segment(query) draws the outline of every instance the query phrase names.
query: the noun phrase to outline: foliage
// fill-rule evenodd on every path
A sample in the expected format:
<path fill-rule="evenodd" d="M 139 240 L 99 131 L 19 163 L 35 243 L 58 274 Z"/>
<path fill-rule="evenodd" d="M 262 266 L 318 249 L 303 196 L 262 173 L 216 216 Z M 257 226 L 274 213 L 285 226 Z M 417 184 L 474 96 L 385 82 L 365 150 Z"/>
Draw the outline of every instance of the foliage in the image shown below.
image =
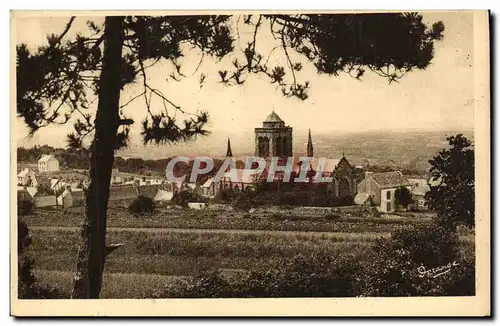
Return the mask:
<path fill-rule="evenodd" d="M 458 235 L 447 228 L 436 224 L 423 224 L 408 226 L 393 232 L 391 238 L 378 240 L 366 262 L 363 273 L 363 280 L 362 291 L 364 296 L 408 296 L 469 295 L 475 291 L 475 272 L 474 257 L 461 257 L 459 253 L 459 242 Z M 458 263 L 458 267 L 451 267 L 448 273 L 434 277 L 434 275 L 423 275 L 421 271 L 445 266 L 454 262 Z"/>
<path fill-rule="evenodd" d="M 63 298 L 64 295 L 61 291 L 54 287 L 49 287 L 38 283 L 32 270 L 34 262 L 32 258 L 26 252 L 31 242 L 29 231 L 27 225 L 24 221 L 18 220 L 18 244 L 17 248 L 18 266 L 18 299 L 50 299 Z"/>
<path fill-rule="evenodd" d="M 442 150 L 433 158 L 428 162 L 432 165 L 430 170 L 433 180 L 439 184 L 431 186 L 425 197 L 428 203 L 429 208 L 436 211 L 438 214 L 440 223 L 452 227 L 459 223 L 463 223 L 469 226 L 474 226 L 475 222 L 475 195 L 474 162 L 474 150 L 471 142 L 461 134 L 454 136 L 446 137 L 451 148 Z"/>
<path fill-rule="evenodd" d="M 39 193 L 41 195 L 47 196 L 51 195 L 56 195 L 56 194 L 52 188 L 51 188 L 49 183 L 40 182 L 37 187 L 37 193 Z"/>
<path fill-rule="evenodd" d="M 410 192 L 407 188 L 403 187 L 401 188 L 396 189 L 395 194 L 395 196 L 396 204 L 399 205 L 403 206 L 406 209 L 411 202 L 412 197 Z"/>
<path fill-rule="evenodd" d="M 70 147 L 69 149 L 56 148 L 46 145 L 38 146 L 40 145 L 35 145 L 31 148 L 17 147 L 17 161 L 27 163 L 36 163 L 42 155 L 54 155 L 58 160 L 62 168 L 84 169 L 89 169 L 89 151 L 85 148 L 75 149 Z"/>
<path fill-rule="evenodd" d="M 25 196 L 18 196 L 17 201 L 17 209 L 18 215 L 26 215 L 30 214 L 34 211 L 35 207 L 35 203 L 34 202 L 28 195 Z"/>
<path fill-rule="evenodd" d="M 173 70 L 168 79 L 176 81 L 184 77 L 179 60 L 186 52 L 196 49 L 217 59 L 233 54 L 232 68 L 219 71 L 221 83 L 243 85 L 250 74 L 260 74 L 266 76 L 272 84 L 278 85 L 285 96 L 292 96 L 305 100 L 308 96 L 309 82 L 299 82 L 298 77 L 303 64 L 296 60 L 292 52 L 315 65 L 318 72 L 333 75 L 344 72 L 360 80 L 367 69 L 393 82 L 415 69 L 425 69 L 434 57 L 434 42 L 443 38 L 444 24 L 438 21 L 430 27 L 423 23 L 423 17 L 416 13 L 379 13 L 375 14 L 291 15 L 254 15 L 233 17 L 221 15 L 187 16 L 134 16 L 124 17 L 123 28 L 126 35 L 122 57 L 120 81 L 122 88 L 141 79 L 144 86 L 143 92 L 131 98 L 127 104 L 139 98 L 144 98 L 149 116 L 142 122 L 144 142 L 169 143 L 188 139 L 194 136 L 207 134 L 203 128 L 208 120 L 208 112 L 200 112 L 196 115 L 180 122 L 167 110 L 185 112 L 179 105 L 175 104 L 156 88 L 148 84 L 147 71 L 162 59 L 171 63 Z M 49 35 L 46 44 L 32 53 L 24 43 L 17 46 L 17 111 L 33 132 L 52 123 L 66 123 L 75 115 L 80 115 L 74 122 L 75 133 L 68 136 L 68 143 L 73 147 L 81 147 L 83 138 L 92 133 L 95 127 L 89 111 L 88 91 L 98 94 L 100 90 L 98 80 L 102 68 L 103 52 L 102 45 L 105 41 L 104 26 L 92 21 L 88 22 L 89 30 L 72 40 L 64 40 L 76 17 L 71 17 L 61 35 Z M 264 28 L 269 30 L 277 43 L 274 51 L 279 50 L 286 59 L 286 65 L 272 66 L 265 58 L 270 54 L 258 53 L 257 41 Z M 234 40 L 240 36 L 238 28 L 245 28 L 253 37 L 241 51 L 234 49 Z M 125 144 L 132 121 L 123 116 L 118 137 Z M 152 96 L 159 98 L 165 106 L 164 112 L 154 115 L 150 109 Z M 200 84 L 206 79 L 200 73 Z"/>
<path fill-rule="evenodd" d="M 202 298 L 255 297 L 259 298 L 266 297 L 345 297 L 356 296 L 356 276 L 358 272 L 359 265 L 352 257 L 336 258 L 324 253 L 317 253 L 309 256 L 298 255 L 289 261 L 284 260 L 272 266 L 262 266 L 252 269 L 246 276 L 232 277 L 226 277 L 216 270 L 209 271 L 198 276 L 192 280 L 176 287 L 172 287 L 158 294 L 159 297 Z"/>
<path fill-rule="evenodd" d="M 437 278 L 434 285 L 447 295 L 464 295 L 474 290 L 474 249 L 471 243 L 459 243 L 454 236 L 449 238 L 445 233 L 433 234 L 441 241 L 436 241 L 418 228 L 408 228 L 409 224 L 415 223 L 415 218 L 406 219 L 404 224 L 397 220 L 382 219 L 374 220 L 359 218 L 350 221 L 299 220 L 283 215 L 282 219 L 272 221 L 265 218 L 248 219 L 203 217 L 207 213 L 193 212 L 191 216 L 184 212 L 180 217 L 147 216 L 143 219 L 124 218 L 137 223 L 120 225 L 127 228 L 155 226 L 150 223 L 161 223 L 161 227 L 198 228 L 237 228 L 238 232 L 203 233 L 195 231 L 190 233 L 151 229 L 147 231 L 111 229 L 108 233 L 108 241 L 114 243 L 126 243 L 119 255 L 111 255 L 106 267 L 108 272 L 130 277 L 139 274 L 149 278 L 152 274 L 173 275 L 196 275 L 202 272 L 220 268 L 253 270 L 263 272 L 252 278 L 262 288 L 271 289 L 258 279 L 266 271 L 271 274 L 273 282 L 284 281 L 273 270 L 288 270 L 285 266 L 293 261 L 300 262 L 299 256 L 307 260 L 321 252 L 330 260 L 346 262 L 351 261 L 348 255 L 356 255 L 354 261 L 362 265 L 357 278 L 359 295 L 370 296 L 373 290 L 362 281 L 369 271 L 378 277 L 369 278 L 377 288 L 382 287 L 378 271 L 385 269 L 394 260 L 385 258 L 382 254 L 387 247 L 371 247 L 376 238 L 382 235 L 381 230 L 368 234 L 363 231 L 372 230 L 376 220 L 381 227 L 398 228 L 406 224 L 406 236 L 397 236 L 399 247 L 406 246 L 416 253 L 415 258 L 432 253 L 434 257 L 440 257 L 439 247 L 445 248 L 448 244 L 459 246 L 460 250 L 443 251 L 446 258 L 457 254 L 459 265 L 450 273 Z M 71 270 L 78 243 L 78 232 L 74 230 L 67 231 L 59 228 L 34 231 L 31 248 L 41 260 L 37 262 L 37 268 L 45 270 Z M 305 225 L 314 225 L 316 231 L 333 231 L 340 232 L 355 231 L 364 233 L 336 234 L 321 236 L 292 232 L 285 234 L 268 232 L 244 234 L 239 224 L 246 221 L 252 228 L 287 231 L 302 224 L 302 231 Z M 247 279 L 244 273 L 241 281 L 231 287 L 248 294 L 251 289 L 243 286 Z M 112 287 L 114 294 L 127 286 L 105 282 L 104 289 Z M 316 273 L 327 277 L 322 270 L 326 268 L 332 270 L 337 267 L 323 265 L 320 261 Z M 113 215 L 123 216 L 126 212 L 111 211 L 111 226 L 117 226 Z M 302 282 L 308 277 L 305 273 L 294 277 Z M 132 287 L 127 293 L 144 292 L 127 283 Z M 312 260 L 304 265 L 311 266 L 318 263 Z M 195 284 L 187 280 L 182 287 Z M 175 224 L 164 224 L 174 219 Z M 426 230 L 435 230 L 431 224 Z M 395 249 L 388 248 L 388 252 L 394 253 Z M 378 264 L 372 263 L 375 255 Z M 419 237 L 424 247 L 419 247 Z M 434 295 L 429 286 L 429 295 Z M 463 248 L 470 248 L 463 254 Z M 222 284 L 217 291 L 222 292 Z M 204 286 L 205 291 L 209 290 L 208 286 Z M 312 273 L 310 268 L 306 273 Z"/>
<path fill-rule="evenodd" d="M 129 212 L 136 215 L 149 213 L 153 213 L 155 208 L 155 205 L 154 200 L 148 197 L 139 195 L 132 201 L 128 207 Z"/>
<path fill-rule="evenodd" d="M 188 207 L 188 203 L 191 202 L 195 202 L 202 203 L 207 202 L 207 199 L 193 191 L 189 190 L 182 190 L 180 191 L 175 193 L 170 202 L 175 205 L 178 205 L 185 208 Z"/>

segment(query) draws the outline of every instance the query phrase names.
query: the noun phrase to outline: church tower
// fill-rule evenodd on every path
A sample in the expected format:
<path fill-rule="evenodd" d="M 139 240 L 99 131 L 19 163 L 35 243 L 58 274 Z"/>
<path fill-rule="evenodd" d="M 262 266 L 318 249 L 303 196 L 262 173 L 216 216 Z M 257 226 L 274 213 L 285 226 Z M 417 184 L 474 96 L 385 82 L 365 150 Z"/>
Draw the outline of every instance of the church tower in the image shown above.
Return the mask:
<path fill-rule="evenodd" d="M 311 133 L 310 128 L 309 131 L 308 137 L 307 150 L 307 157 L 314 157 L 313 151 L 313 147 Z"/>
<path fill-rule="evenodd" d="M 228 138 L 227 144 L 227 148 L 226 157 L 233 157 L 232 151 L 231 148 L 230 139 Z"/>
<path fill-rule="evenodd" d="M 293 155 L 292 138 L 293 129 L 290 127 L 285 125 L 285 123 L 273 110 L 263 123 L 262 127 L 258 128 L 255 128 L 255 156 L 266 158 L 271 157 L 290 157 Z"/>

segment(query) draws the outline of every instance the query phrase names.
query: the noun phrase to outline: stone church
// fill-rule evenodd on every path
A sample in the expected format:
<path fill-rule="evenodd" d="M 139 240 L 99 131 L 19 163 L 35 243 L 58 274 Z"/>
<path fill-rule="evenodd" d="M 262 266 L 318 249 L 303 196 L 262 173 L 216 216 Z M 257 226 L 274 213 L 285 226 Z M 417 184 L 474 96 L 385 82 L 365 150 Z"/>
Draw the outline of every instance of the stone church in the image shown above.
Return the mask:
<path fill-rule="evenodd" d="M 255 128 L 255 156 L 261 157 L 267 159 L 271 157 L 293 157 L 293 128 L 286 125 L 284 121 L 273 111 L 269 115 L 263 122 L 262 127 Z M 344 156 L 339 159 L 326 159 L 323 169 L 323 177 L 333 177 L 333 180 L 329 186 L 334 197 L 343 198 L 347 196 L 354 198 L 357 192 L 357 186 L 354 168 Z M 313 158 L 308 169 L 307 177 L 312 181 L 319 168 L 319 158 L 314 158 L 314 149 L 312 139 L 311 132 L 309 129 L 307 148 L 307 157 Z M 298 176 L 301 168 L 300 164 L 299 157 L 295 157 L 294 168 L 292 174 L 292 179 Z M 229 141 L 226 156 L 231 157 L 232 152 Z"/>
<path fill-rule="evenodd" d="M 289 157 L 293 156 L 292 148 L 293 150 L 293 139 L 292 135 L 293 129 L 290 127 L 285 125 L 285 123 L 273 110 L 263 123 L 262 127 L 255 128 L 255 156 L 266 158 L 269 157 Z"/>

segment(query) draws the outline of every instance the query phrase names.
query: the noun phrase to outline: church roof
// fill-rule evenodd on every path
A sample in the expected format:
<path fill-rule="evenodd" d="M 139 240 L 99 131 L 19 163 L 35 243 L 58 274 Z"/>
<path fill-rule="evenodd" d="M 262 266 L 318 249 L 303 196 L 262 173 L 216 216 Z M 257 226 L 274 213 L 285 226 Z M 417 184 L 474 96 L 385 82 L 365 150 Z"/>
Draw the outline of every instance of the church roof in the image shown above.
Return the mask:
<path fill-rule="evenodd" d="M 253 183 L 255 179 L 255 170 L 251 169 L 232 169 L 228 171 L 227 171 L 224 176 L 227 180 L 228 181 L 242 183 Z"/>
<path fill-rule="evenodd" d="M 325 173 L 332 173 L 337 166 L 341 160 L 342 159 L 338 159 L 326 158 L 323 163 L 323 166 L 322 171 Z M 319 158 L 312 158 L 308 168 L 312 168 L 313 171 L 318 171 L 320 167 L 320 162 Z M 300 173 L 301 167 L 301 162 L 299 161 L 300 162 L 296 162 L 294 166 L 294 170 L 296 173 Z"/>
<path fill-rule="evenodd" d="M 273 111 L 269 115 L 264 122 L 285 122 Z"/>

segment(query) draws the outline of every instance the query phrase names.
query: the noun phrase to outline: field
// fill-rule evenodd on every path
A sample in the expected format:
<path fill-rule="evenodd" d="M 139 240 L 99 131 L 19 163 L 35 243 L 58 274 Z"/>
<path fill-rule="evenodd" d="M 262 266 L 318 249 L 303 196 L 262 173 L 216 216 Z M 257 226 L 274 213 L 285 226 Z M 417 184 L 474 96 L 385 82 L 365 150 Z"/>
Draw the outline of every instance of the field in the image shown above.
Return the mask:
<path fill-rule="evenodd" d="M 320 251 L 333 255 L 347 253 L 361 259 L 376 238 L 390 236 L 390 232 L 406 224 L 428 220 L 429 216 L 418 214 L 391 218 L 387 217 L 371 218 L 352 217 L 344 218 L 335 217 L 287 216 L 276 214 L 251 215 L 238 212 L 175 210 L 161 209 L 152 216 L 131 216 L 124 207 L 116 206 L 110 208 L 108 222 L 108 243 L 124 243 L 123 247 L 114 252 L 107 260 L 102 297 L 107 298 L 143 298 L 150 297 L 164 286 L 208 270 L 217 269 L 229 274 L 238 274 L 264 264 L 271 265 L 291 258 L 298 254 L 307 255 Z M 73 276 L 79 239 L 79 224 L 83 213 L 80 208 L 69 211 L 39 211 L 24 218 L 29 225 L 32 238 L 30 251 L 35 259 L 35 272 L 41 282 L 59 287 L 69 293 Z M 473 244 L 473 235 L 465 233 L 462 237 L 464 246 L 470 249 Z"/>

